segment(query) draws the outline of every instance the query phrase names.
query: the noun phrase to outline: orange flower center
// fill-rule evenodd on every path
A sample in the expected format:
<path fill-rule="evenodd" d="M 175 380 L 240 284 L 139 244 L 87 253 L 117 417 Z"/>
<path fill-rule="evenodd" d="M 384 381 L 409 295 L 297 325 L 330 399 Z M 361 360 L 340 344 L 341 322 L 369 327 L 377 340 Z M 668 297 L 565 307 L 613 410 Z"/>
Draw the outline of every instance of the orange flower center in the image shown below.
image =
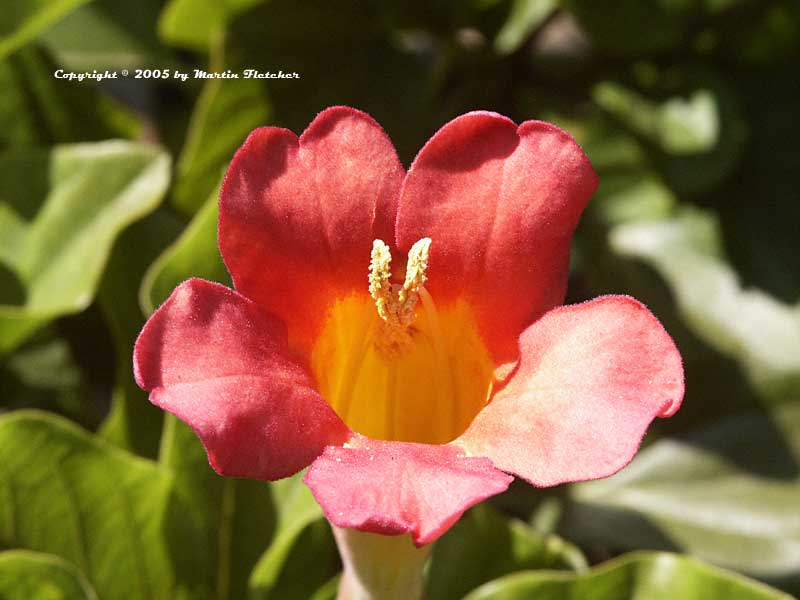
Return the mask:
<path fill-rule="evenodd" d="M 477 331 L 470 306 L 465 302 L 455 302 L 439 309 L 424 286 L 431 239 L 423 238 L 409 250 L 404 283 L 392 283 L 390 249 L 380 240 L 374 241 L 369 276 L 369 293 L 353 294 L 336 302 L 313 349 L 311 366 L 322 394 L 350 428 L 372 438 L 437 444 L 449 442 L 459 436 L 488 400 L 492 388 L 494 364 Z"/>

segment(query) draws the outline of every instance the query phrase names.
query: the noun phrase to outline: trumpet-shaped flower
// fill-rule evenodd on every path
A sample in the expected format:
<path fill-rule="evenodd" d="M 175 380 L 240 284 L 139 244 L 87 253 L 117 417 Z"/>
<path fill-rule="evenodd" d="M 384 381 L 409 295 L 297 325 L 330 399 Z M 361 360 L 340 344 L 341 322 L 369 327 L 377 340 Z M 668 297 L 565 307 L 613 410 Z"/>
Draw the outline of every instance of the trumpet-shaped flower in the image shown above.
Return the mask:
<path fill-rule="evenodd" d="M 188 423 L 203 441 L 212 467 L 223 475 L 275 480 L 311 466 L 304 478 L 333 525 L 384 534 L 410 533 L 417 546 L 436 540 L 469 506 L 506 489 L 514 475 L 541 487 L 611 475 L 630 461 L 652 419 L 673 415 L 683 398 L 682 360 L 669 336 L 645 306 L 626 296 L 610 296 L 563 307 L 571 236 L 598 180 L 585 154 L 567 133 L 547 123 L 531 121 L 519 125 L 493 112 L 471 112 L 448 123 L 429 140 L 406 173 L 382 128 L 365 113 L 339 106 L 322 112 L 299 138 L 287 130 L 268 126 L 254 131 L 232 159 L 220 196 L 219 245 L 236 290 L 197 279 L 183 282 L 147 322 L 135 346 L 134 363 L 137 383 L 150 392 L 151 401 Z"/>

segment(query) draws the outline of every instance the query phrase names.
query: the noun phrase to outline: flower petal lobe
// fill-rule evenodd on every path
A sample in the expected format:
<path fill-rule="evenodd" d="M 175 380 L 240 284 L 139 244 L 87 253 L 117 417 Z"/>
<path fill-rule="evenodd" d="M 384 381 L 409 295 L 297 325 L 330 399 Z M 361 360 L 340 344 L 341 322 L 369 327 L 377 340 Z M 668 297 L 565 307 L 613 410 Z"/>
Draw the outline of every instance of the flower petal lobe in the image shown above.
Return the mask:
<path fill-rule="evenodd" d="M 538 486 L 550 486 L 565 482 L 601 478 L 615 473 L 632 459 L 650 422 L 657 416 L 669 417 L 680 407 L 684 384 L 681 358 L 672 340 L 654 316 L 638 301 L 626 296 L 606 296 L 581 304 L 560 307 L 549 312 L 527 329 L 520 338 L 520 364 L 509 382 L 476 417 L 468 429 L 456 442 L 473 455 L 488 456 L 497 467 L 517 475 Z"/>
<path fill-rule="evenodd" d="M 367 268 L 373 239 L 384 236 L 393 241 L 395 213 L 404 172 L 391 142 L 377 123 L 365 113 L 346 107 L 333 107 L 322 112 L 309 126 L 299 139 L 290 131 L 274 127 L 264 127 L 253 131 L 234 157 L 224 180 L 220 201 L 219 240 L 221 252 L 237 290 L 286 322 L 292 346 L 307 350 L 333 299 L 356 289 L 366 289 Z"/>
<path fill-rule="evenodd" d="M 482 333 L 499 363 L 514 359 L 517 337 L 535 318 L 562 302 L 565 294 L 571 236 L 581 213 L 597 185 L 597 178 L 584 152 L 569 134 L 548 123 L 529 121 L 517 127 L 511 120 L 490 112 L 473 112 L 454 119 L 437 132 L 420 152 L 409 171 L 402 189 L 397 222 L 397 243 L 406 252 L 415 241 L 427 236 L 432 239 L 427 285 L 438 304 L 465 297 L 475 309 Z"/>
<path fill-rule="evenodd" d="M 182 283 L 147 322 L 135 345 L 134 368 L 137 384 L 151 392 L 150 401 L 189 424 L 202 440 L 213 468 L 222 475 L 270 480 L 291 475 L 311 463 L 328 444 L 341 443 L 351 436 L 349 430 L 314 388 L 309 373 L 288 354 L 284 324 L 247 299 L 224 286 L 197 279 Z"/>
<path fill-rule="evenodd" d="M 377 441 L 358 436 L 345 447 L 329 447 L 312 465 L 304 478 L 331 523 L 337 526 L 353 528 L 368 532 L 392 535 L 410 533 L 415 544 L 419 546 L 432 542 L 448 529 L 469 507 L 506 489 L 513 479 L 495 468 L 487 458 L 465 457 L 459 448 L 449 445 L 430 445 L 400 442 Z"/>

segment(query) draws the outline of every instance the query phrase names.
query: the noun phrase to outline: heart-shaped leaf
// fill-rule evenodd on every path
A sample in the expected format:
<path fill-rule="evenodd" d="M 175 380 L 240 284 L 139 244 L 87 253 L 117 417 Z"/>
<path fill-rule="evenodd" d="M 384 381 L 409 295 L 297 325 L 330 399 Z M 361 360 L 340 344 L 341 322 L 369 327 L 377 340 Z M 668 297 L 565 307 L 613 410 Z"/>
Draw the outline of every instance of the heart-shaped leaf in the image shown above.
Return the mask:
<path fill-rule="evenodd" d="M 41 153 L 25 153 L 23 160 L 0 161 L 2 180 L 0 187 L 0 261 L 15 277 L 25 302 L 0 305 L 0 353 L 12 349 L 41 325 L 58 316 L 81 311 L 91 303 L 115 238 L 128 225 L 153 210 L 161 200 L 169 180 L 169 158 L 156 147 L 119 141 L 83 144 L 54 147 L 46 161 Z M 30 204 L 30 196 L 18 193 L 15 180 L 19 177 L 49 181 L 49 192 L 38 210 Z M 13 166 L 20 170 L 16 173 L 10 172 Z"/>

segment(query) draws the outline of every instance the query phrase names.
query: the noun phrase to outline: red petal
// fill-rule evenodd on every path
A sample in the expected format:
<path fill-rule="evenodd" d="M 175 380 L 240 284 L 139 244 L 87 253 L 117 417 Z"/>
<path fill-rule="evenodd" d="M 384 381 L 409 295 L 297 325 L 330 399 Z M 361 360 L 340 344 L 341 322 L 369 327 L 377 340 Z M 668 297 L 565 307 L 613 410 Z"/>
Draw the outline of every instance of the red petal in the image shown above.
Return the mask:
<path fill-rule="evenodd" d="M 253 303 L 224 286 L 197 279 L 182 283 L 147 322 L 135 345 L 134 368 L 137 384 L 151 392 L 151 401 L 189 424 L 198 434 L 206 448 L 212 467 L 222 475 L 270 480 L 288 476 L 307 466 L 328 444 L 342 443 L 352 434 L 313 387 L 309 374 L 288 356 L 285 325 Z"/>
<path fill-rule="evenodd" d="M 565 482 L 601 478 L 615 473 L 632 459 L 650 422 L 657 416 L 669 417 L 679 408 L 683 395 L 683 372 L 680 356 L 672 340 L 654 316 L 639 301 L 623 296 L 606 296 L 582 304 L 562 307 L 550 311 L 521 335 L 519 368 L 505 388 L 498 393 L 457 441 L 471 454 L 488 456 L 497 467 L 520 476 L 537 486 L 550 486 Z"/>
<path fill-rule="evenodd" d="M 391 243 L 397 202 L 404 172 L 391 142 L 377 123 L 366 114 L 347 107 L 334 107 L 323 111 L 309 126 L 299 139 L 290 131 L 273 127 L 255 129 L 234 156 L 224 181 L 220 201 L 219 236 L 220 249 L 238 291 L 287 322 L 292 343 L 307 349 L 333 298 L 347 294 L 354 288 L 366 290 L 371 247 L 374 237 L 384 237 Z"/>
<path fill-rule="evenodd" d="M 397 226 L 397 244 L 406 253 L 416 240 L 429 236 L 432 240 L 427 286 L 438 304 L 465 297 L 473 307 L 482 333 L 498 363 L 514 358 L 517 338 L 523 329 L 542 313 L 562 303 L 566 287 L 570 240 L 581 213 L 597 185 L 597 178 L 584 152 L 567 133 L 548 123 L 529 121 L 517 127 L 511 120 L 491 112 L 473 112 L 454 119 L 439 130 L 420 152 L 409 171 L 401 195 Z"/>
<path fill-rule="evenodd" d="M 337 526 L 388 535 L 411 534 L 415 544 L 419 546 L 432 542 L 442 534 L 471 506 L 506 489 L 513 479 L 493 467 L 489 459 L 463 456 L 460 449 L 449 445 L 440 446 L 411 443 L 378 441 L 358 436 L 346 447 L 329 447 L 312 465 L 304 478 L 331 523 Z"/>

